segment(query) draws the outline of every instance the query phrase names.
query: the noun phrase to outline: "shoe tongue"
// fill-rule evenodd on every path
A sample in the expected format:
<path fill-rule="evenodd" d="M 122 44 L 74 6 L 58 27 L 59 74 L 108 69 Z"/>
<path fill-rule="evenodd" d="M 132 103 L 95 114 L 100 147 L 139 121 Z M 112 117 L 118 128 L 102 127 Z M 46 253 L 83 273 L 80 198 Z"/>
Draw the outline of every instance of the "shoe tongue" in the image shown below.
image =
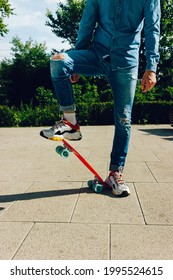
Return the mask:
<path fill-rule="evenodd" d="M 118 170 L 114 171 L 112 171 L 111 170 L 110 175 L 118 174 L 120 174 L 122 173 Z"/>
<path fill-rule="evenodd" d="M 69 121 L 64 118 L 61 120 L 66 124 L 70 126 L 72 125 Z"/>
<path fill-rule="evenodd" d="M 69 126 L 73 129 L 78 129 L 79 125 L 77 123 L 74 125 L 67 120 L 65 119 L 63 119 L 63 122 Z"/>

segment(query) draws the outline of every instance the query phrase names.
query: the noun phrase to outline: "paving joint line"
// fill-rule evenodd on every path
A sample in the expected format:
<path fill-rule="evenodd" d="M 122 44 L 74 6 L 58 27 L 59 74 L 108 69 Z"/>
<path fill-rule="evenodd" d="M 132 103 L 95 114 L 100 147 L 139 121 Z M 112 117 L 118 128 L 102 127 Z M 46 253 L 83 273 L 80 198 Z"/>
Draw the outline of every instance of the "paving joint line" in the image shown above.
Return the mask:
<path fill-rule="evenodd" d="M 74 208 L 71 215 L 69 223 L 72 223 L 72 220 L 77 206 L 79 199 L 82 189 L 82 188 L 84 184 L 84 180 L 82 183 L 81 181 L 81 186 L 79 190 L 79 192 L 77 197 L 76 202 L 74 206 Z"/>
<path fill-rule="evenodd" d="M 134 188 L 137 198 L 139 205 L 139 206 L 141 210 L 142 215 L 144 220 L 145 225 L 147 225 L 147 222 L 145 217 L 144 212 L 142 208 L 142 205 L 140 201 L 138 193 L 134 182 Z"/>
<path fill-rule="evenodd" d="M 33 228 L 35 225 L 34 221 L 30 229 L 26 235 L 17 249 L 12 258 L 13 261 L 15 257 L 19 251 L 25 241 Z"/>

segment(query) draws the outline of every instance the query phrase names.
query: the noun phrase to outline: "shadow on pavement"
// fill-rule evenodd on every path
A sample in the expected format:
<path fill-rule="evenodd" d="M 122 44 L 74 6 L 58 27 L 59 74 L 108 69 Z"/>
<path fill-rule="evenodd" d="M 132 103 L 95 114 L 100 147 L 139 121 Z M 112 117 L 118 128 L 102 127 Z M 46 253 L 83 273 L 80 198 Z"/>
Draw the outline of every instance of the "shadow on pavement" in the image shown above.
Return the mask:
<path fill-rule="evenodd" d="M 150 134 L 162 137 L 165 137 L 161 139 L 164 139 L 169 141 L 173 141 L 173 129 L 169 128 L 171 129 L 166 128 L 158 129 L 160 128 L 156 129 L 158 128 L 154 128 L 150 129 L 139 129 L 139 130 L 147 133 Z M 169 137 L 172 136 L 171 138 Z"/>
<path fill-rule="evenodd" d="M 44 198 L 60 196 L 75 195 L 75 194 L 86 193 L 90 194 L 95 192 L 92 190 L 91 190 L 87 187 L 83 187 L 80 189 L 68 189 L 44 191 L 38 192 L 22 193 L 16 194 L 12 194 L 0 196 L 0 203 L 5 203 L 17 201 L 31 200 Z M 106 189 L 104 189 L 104 190 L 100 195 L 106 195 L 116 197 L 111 194 L 110 190 Z M 4 209 L 5 208 L 0 207 L 0 211 Z M 94 194 L 98 195 L 100 194 L 96 194 L 96 193 Z"/>
<path fill-rule="evenodd" d="M 0 196 L 0 203 L 9 202 L 13 202 L 19 200 L 30 200 L 43 198 L 50 197 L 63 196 L 68 195 L 72 195 L 81 193 L 81 190 L 79 189 L 66 189 L 62 190 L 54 190 L 46 191 L 36 192 L 13 194 L 6 195 Z M 84 188 L 85 192 L 88 192 L 88 188 Z"/>

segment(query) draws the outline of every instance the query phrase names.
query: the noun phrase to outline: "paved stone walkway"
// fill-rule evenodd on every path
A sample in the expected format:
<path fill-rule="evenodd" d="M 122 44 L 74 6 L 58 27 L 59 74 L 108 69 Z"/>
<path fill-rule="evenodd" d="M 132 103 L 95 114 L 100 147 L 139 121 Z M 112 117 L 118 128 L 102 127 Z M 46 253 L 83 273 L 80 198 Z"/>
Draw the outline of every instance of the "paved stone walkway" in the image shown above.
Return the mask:
<path fill-rule="evenodd" d="M 8 260 L 15 259 L 37 259 L 95 260 L 128 259 L 173 259 L 173 128 L 168 125 L 150 125 L 142 126 L 133 125 L 130 146 L 124 176 L 131 189 L 131 196 L 124 198 L 115 198 L 108 189 L 101 194 L 94 193 L 87 186 L 87 181 L 94 177 L 72 153 L 68 159 L 63 159 L 55 153 L 56 142 L 45 140 L 38 135 L 41 128 L 0 128 L 0 135 L 0 258 Z M 109 158 L 112 142 L 114 126 L 89 126 L 82 128 L 83 140 L 71 144 L 91 163 L 104 179 L 108 175 Z"/>

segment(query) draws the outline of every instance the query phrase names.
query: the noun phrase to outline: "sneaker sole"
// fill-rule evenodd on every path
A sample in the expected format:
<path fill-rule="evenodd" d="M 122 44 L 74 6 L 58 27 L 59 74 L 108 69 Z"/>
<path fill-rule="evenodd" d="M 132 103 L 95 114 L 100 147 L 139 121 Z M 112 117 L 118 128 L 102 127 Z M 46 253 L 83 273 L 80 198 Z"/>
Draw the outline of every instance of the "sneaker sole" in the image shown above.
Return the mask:
<path fill-rule="evenodd" d="M 123 191 L 121 194 L 117 194 L 113 191 L 115 190 L 112 190 L 112 194 L 118 197 L 127 197 L 127 196 L 131 194 L 127 191 Z"/>
<path fill-rule="evenodd" d="M 82 137 L 75 139 L 71 139 L 64 137 L 57 136 L 59 137 L 57 137 L 53 136 L 55 137 L 50 137 L 50 138 L 45 136 L 43 133 L 43 131 L 41 131 L 40 134 L 40 136 L 46 139 L 48 139 L 54 141 L 59 141 L 63 139 L 66 139 L 70 141 L 78 141 L 82 139 Z"/>

